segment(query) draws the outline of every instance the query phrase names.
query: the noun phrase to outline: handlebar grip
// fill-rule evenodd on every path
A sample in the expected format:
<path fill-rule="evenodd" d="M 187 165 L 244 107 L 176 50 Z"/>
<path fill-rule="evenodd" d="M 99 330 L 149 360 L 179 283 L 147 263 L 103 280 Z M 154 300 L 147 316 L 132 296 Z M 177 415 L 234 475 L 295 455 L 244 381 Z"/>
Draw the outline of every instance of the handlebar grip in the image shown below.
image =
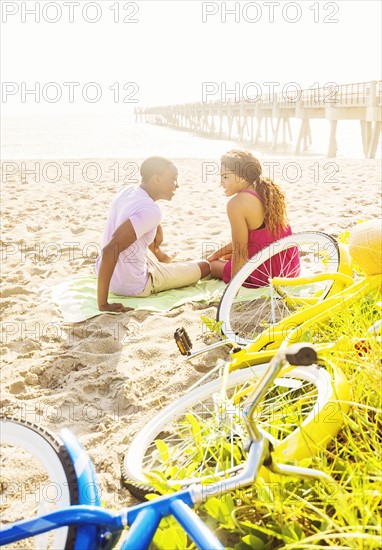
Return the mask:
<path fill-rule="evenodd" d="M 317 353 L 313 346 L 309 344 L 305 343 L 303 344 L 299 343 L 291 346 L 286 350 L 285 355 L 286 359 L 291 365 L 300 366 L 308 366 L 312 364 L 317 362 Z"/>

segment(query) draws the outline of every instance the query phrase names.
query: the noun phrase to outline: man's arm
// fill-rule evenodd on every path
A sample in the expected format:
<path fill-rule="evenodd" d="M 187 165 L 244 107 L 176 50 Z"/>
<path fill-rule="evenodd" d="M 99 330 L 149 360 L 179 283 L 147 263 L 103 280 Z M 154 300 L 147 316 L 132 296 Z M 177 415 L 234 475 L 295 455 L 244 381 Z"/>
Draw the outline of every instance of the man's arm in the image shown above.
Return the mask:
<path fill-rule="evenodd" d="M 160 246 L 163 241 L 163 230 L 161 226 L 162 225 L 158 225 L 155 238 L 152 243 L 148 246 L 149 250 L 153 253 L 158 260 L 163 263 L 171 263 L 172 259 L 171 257 L 161 250 Z"/>
<path fill-rule="evenodd" d="M 153 243 L 154 243 L 155 248 L 159 248 L 162 243 L 164 238 L 162 226 L 160 225 L 158 225 Z"/>
<path fill-rule="evenodd" d="M 111 279 L 120 253 L 134 243 L 137 239 L 135 231 L 129 219 L 117 228 L 108 244 L 103 248 L 98 275 L 97 291 L 98 307 L 100 311 L 124 312 L 130 310 L 119 303 L 108 304 L 108 298 L 109 288 Z"/>

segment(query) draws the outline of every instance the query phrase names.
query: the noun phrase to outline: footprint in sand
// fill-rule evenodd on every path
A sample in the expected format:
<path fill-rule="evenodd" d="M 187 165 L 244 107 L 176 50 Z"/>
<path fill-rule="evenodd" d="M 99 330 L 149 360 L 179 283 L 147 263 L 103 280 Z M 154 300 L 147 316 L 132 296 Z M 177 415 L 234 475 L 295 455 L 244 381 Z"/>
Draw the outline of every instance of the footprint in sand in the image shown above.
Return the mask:
<path fill-rule="evenodd" d="M 34 386 L 38 385 L 39 381 L 38 376 L 36 373 L 28 372 L 25 377 L 25 384 L 26 384 L 30 386 Z"/>
<path fill-rule="evenodd" d="M 48 272 L 46 268 L 35 267 L 32 267 L 30 271 L 31 275 L 35 275 L 40 276 L 44 278 L 52 271 L 50 269 Z"/>
<path fill-rule="evenodd" d="M 26 225 L 27 230 L 32 233 L 34 233 L 39 231 L 44 227 L 41 225 L 30 226 L 32 225 Z M 32 209 L 30 207 L 29 211 L 34 209 Z"/>
<path fill-rule="evenodd" d="M 17 382 L 12 383 L 9 389 L 9 392 L 14 395 L 16 395 L 23 392 L 25 389 L 25 385 L 24 381 L 20 380 L 16 381 Z"/>
<path fill-rule="evenodd" d="M 29 358 L 33 356 L 35 351 L 41 350 L 41 342 L 38 340 L 33 340 L 31 339 L 23 340 L 24 339 L 16 341 L 12 344 L 12 351 L 18 352 L 17 359 L 22 359 Z M 31 327 L 32 330 L 35 330 L 35 327 Z"/>
<path fill-rule="evenodd" d="M 42 366 L 42 371 L 39 377 L 39 383 L 43 388 L 54 389 L 61 388 L 67 379 L 71 374 L 82 370 L 86 370 L 86 365 L 79 362 L 73 357 L 64 358 L 66 357 L 57 358 L 59 357 L 51 358 L 50 363 L 43 367 Z"/>
<path fill-rule="evenodd" d="M 15 304 L 14 303 L 12 300 L 2 300 L 0 304 L 0 311 L 4 311 Z"/>
<path fill-rule="evenodd" d="M 31 294 L 32 292 L 28 290 L 24 287 L 18 286 L 10 288 L 6 288 L 0 292 L 0 296 L 3 298 L 6 298 L 10 296 L 19 295 Z"/>
<path fill-rule="evenodd" d="M 83 233 L 86 230 L 82 227 L 71 227 L 70 229 L 73 234 L 76 235 Z"/>

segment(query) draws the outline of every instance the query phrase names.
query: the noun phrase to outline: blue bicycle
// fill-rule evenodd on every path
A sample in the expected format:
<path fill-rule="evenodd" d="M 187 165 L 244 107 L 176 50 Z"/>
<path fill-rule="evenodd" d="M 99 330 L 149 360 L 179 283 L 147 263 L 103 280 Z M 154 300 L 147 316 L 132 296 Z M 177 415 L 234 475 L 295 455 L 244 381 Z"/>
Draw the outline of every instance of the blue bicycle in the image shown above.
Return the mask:
<path fill-rule="evenodd" d="M 256 409 L 261 405 L 267 390 L 273 383 L 283 367 L 287 364 L 305 366 L 318 362 L 314 347 L 306 344 L 296 344 L 285 351 L 280 350 L 270 362 L 265 373 L 241 410 L 247 431 L 247 459 L 240 469 L 228 472 L 226 477 L 208 484 L 195 483 L 184 489 L 116 512 L 109 511 L 101 506 L 94 468 L 88 456 L 73 434 L 67 428 L 61 432 L 60 437 L 54 436 L 36 425 L 5 417 L 1 420 L 1 438 L 4 451 L 1 462 L 25 460 L 23 452 L 31 454 L 45 473 L 39 477 L 41 496 L 36 516 L 31 519 L 21 519 L 15 522 L 15 516 L 9 515 L 7 506 L 3 507 L 3 526 L 0 533 L 0 546 L 31 538 L 37 548 L 88 550 L 113 548 L 124 530 L 128 528 L 127 535 L 121 546 L 122 550 L 148 548 L 163 517 L 173 516 L 200 549 L 220 549 L 225 548 L 191 508 L 210 498 L 252 484 L 263 466 L 276 473 L 314 479 L 333 483 L 332 478 L 317 470 L 275 463 L 272 459 L 272 444 L 265 431 L 258 428 L 254 417 Z M 20 516 L 25 517 L 32 509 L 29 503 L 21 502 Z M 17 491 L 13 491 L 13 501 L 17 500 Z M 12 500 L 8 485 L 8 500 Z"/>

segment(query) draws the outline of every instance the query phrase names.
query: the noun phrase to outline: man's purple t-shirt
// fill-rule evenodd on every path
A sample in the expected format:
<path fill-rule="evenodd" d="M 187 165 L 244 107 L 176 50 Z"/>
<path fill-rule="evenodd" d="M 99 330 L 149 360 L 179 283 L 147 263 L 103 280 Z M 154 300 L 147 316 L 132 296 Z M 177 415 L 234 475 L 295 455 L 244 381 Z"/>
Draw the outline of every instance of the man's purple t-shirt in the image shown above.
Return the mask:
<path fill-rule="evenodd" d="M 103 237 L 102 248 L 110 241 L 114 233 L 119 226 L 130 219 L 138 240 L 120 254 L 110 283 L 110 289 L 113 293 L 128 296 L 136 295 L 143 291 L 148 281 L 148 274 L 147 257 L 148 247 L 154 240 L 157 228 L 161 220 L 161 212 L 158 206 L 141 187 L 126 187 L 121 190 L 113 201 L 111 207 Z M 98 274 L 101 257 L 99 256 L 96 262 L 96 273 Z"/>

